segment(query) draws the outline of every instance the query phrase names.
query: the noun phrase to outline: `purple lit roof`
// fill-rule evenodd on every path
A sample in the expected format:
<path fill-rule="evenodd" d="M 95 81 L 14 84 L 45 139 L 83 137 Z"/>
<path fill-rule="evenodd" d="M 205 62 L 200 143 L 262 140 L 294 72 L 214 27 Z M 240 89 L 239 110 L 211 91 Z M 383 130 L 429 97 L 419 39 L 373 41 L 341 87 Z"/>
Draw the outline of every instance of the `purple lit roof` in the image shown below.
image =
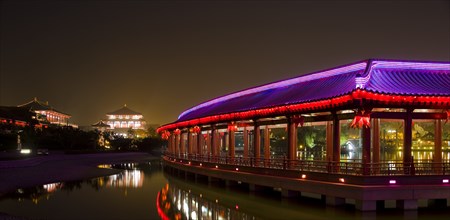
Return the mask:
<path fill-rule="evenodd" d="M 405 95 L 431 95 L 450 96 L 450 62 L 425 62 L 377 60 L 368 60 L 352 64 L 323 71 L 313 73 L 244 90 L 217 98 L 203 103 L 193 107 L 185 111 L 179 116 L 178 121 L 182 121 L 214 115 L 227 113 L 244 111 L 291 104 L 303 103 L 313 101 L 321 100 L 348 94 L 358 88 L 379 93 Z"/>

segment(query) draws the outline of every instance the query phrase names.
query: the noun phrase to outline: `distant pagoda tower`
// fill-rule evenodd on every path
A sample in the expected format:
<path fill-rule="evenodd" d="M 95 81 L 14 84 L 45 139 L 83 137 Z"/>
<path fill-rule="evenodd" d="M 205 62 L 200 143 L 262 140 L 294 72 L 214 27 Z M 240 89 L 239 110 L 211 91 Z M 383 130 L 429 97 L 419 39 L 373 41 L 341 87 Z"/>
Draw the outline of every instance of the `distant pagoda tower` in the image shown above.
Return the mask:
<path fill-rule="evenodd" d="M 124 136 L 127 136 L 130 130 L 130 128 L 135 131 L 139 135 L 144 135 L 141 133 L 145 132 L 146 121 L 144 119 L 143 115 L 140 113 L 130 109 L 125 104 L 123 107 L 115 111 L 106 114 L 107 118 L 106 123 L 114 132 Z"/>

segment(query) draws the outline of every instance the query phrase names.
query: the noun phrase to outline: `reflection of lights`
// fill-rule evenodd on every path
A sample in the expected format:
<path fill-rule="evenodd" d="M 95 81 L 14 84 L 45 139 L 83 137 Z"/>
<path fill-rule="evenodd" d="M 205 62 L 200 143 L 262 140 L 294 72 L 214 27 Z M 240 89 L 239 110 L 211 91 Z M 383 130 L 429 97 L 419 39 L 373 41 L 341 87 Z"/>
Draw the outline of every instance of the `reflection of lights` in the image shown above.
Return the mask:
<path fill-rule="evenodd" d="M 192 211 L 191 215 L 191 219 L 196 220 L 197 218 L 197 213 L 194 211 Z"/>
<path fill-rule="evenodd" d="M 49 183 L 51 184 L 47 184 L 43 185 L 43 188 L 48 192 L 53 192 L 55 191 L 60 187 L 61 183 Z"/>
<path fill-rule="evenodd" d="M 110 176 L 108 180 L 107 186 L 112 187 L 129 187 L 138 188 L 142 187 L 144 179 L 144 174 L 142 171 L 136 170 L 124 170 L 123 172 L 115 175 Z"/>
<path fill-rule="evenodd" d="M 389 184 L 396 184 L 396 180 L 389 180 Z"/>
<path fill-rule="evenodd" d="M 449 183 L 449 179 L 443 179 L 442 182 L 445 183 Z"/>
<path fill-rule="evenodd" d="M 112 165 L 108 164 L 102 164 L 97 166 L 99 168 L 111 169 Z"/>

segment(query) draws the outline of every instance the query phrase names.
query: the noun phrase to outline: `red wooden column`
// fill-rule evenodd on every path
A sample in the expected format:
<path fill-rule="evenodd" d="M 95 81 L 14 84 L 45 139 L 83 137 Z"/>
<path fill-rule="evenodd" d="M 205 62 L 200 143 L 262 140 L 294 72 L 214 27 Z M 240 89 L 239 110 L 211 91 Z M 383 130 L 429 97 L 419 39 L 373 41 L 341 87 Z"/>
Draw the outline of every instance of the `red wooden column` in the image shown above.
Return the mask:
<path fill-rule="evenodd" d="M 380 125 L 380 119 L 378 118 L 373 118 L 372 121 L 372 127 L 373 131 L 372 140 L 372 162 L 375 163 L 379 163 L 380 161 L 380 129 L 379 131 Z"/>
<path fill-rule="evenodd" d="M 178 153 L 179 153 L 177 147 L 174 142 L 174 140 L 173 142 L 174 136 L 173 138 L 171 134 L 169 141 L 169 142 L 174 154 L 178 156 L 179 156 Z"/>
<path fill-rule="evenodd" d="M 297 127 L 295 123 L 290 116 L 288 119 L 287 129 L 288 129 L 287 135 L 288 133 L 288 149 L 287 154 L 288 152 L 287 158 L 289 162 L 288 165 L 289 168 L 291 168 L 296 157 L 295 151 L 297 143 Z"/>
<path fill-rule="evenodd" d="M 186 153 L 186 148 L 185 144 L 184 135 L 182 132 L 180 135 L 180 145 L 179 152 L 177 153 L 181 154 L 182 157 L 184 157 Z M 177 150 L 178 152 L 178 149 Z"/>
<path fill-rule="evenodd" d="M 188 148 L 188 157 L 191 157 L 193 152 L 193 146 L 192 135 L 190 131 L 189 130 L 187 134 Z"/>
<path fill-rule="evenodd" d="M 179 140 L 179 134 L 174 134 L 174 140 L 173 140 L 171 145 L 172 151 L 174 151 L 174 149 L 178 146 Z M 175 152 L 171 152 L 173 153 Z"/>
<path fill-rule="evenodd" d="M 433 161 L 435 164 L 435 170 L 436 174 L 441 174 L 442 172 L 442 128 L 441 119 L 436 119 L 435 122 L 435 135 L 434 140 L 435 144 L 434 151 Z"/>
<path fill-rule="evenodd" d="M 406 116 L 404 120 L 404 129 L 403 158 L 404 173 L 414 175 L 415 173 L 413 165 L 412 150 L 411 151 L 412 145 L 412 115 L 413 109 L 407 109 Z"/>
<path fill-rule="evenodd" d="M 170 153 L 174 153 L 173 150 L 172 142 L 171 137 L 173 136 L 170 136 L 168 140 L 167 138 L 167 151 Z"/>
<path fill-rule="evenodd" d="M 380 119 L 378 118 L 373 118 L 372 121 L 371 126 L 372 124 L 372 161 L 371 161 L 373 165 L 372 168 L 372 172 L 375 174 L 379 174 L 380 172 L 380 164 L 379 166 L 380 160 Z"/>
<path fill-rule="evenodd" d="M 215 126 L 213 125 L 211 125 L 211 138 L 210 136 L 211 142 L 210 140 L 211 146 L 210 148 L 211 154 L 214 158 L 216 155 L 216 141 L 217 143 L 216 139 L 217 139 Z"/>
<path fill-rule="evenodd" d="M 270 138 L 269 140 L 270 131 L 268 126 L 266 126 L 264 130 L 264 152 L 265 166 L 269 166 L 270 164 Z"/>
<path fill-rule="evenodd" d="M 254 130 L 253 134 L 254 136 L 253 140 L 254 148 L 254 155 L 253 155 L 255 159 L 255 166 L 259 166 L 260 156 L 260 141 L 261 143 L 260 136 L 260 129 L 259 125 L 255 120 L 254 126 Z"/>
<path fill-rule="evenodd" d="M 206 153 L 206 157 L 207 155 L 208 159 L 211 154 L 211 133 L 209 132 L 207 132 L 205 137 Z"/>
<path fill-rule="evenodd" d="M 371 153 L 370 149 L 371 145 L 371 132 L 370 127 L 363 126 L 361 129 L 362 129 L 362 151 L 363 175 L 369 175 L 370 173 L 369 165 L 371 162 Z"/>
<path fill-rule="evenodd" d="M 243 145 L 244 150 L 243 155 L 244 158 L 248 158 L 249 150 L 249 144 L 248 131 L 246 126 L 244 126 L 243 135 L 243 143 L 244 147 Z"/>
<path fill-rule="evenodd" d="M 334 171 L 339 172 L 339 165 L 338 167 L 340 160 L 340 126 L 339 119 L 335 111 L 333 114 L 333 138 L 333 155 L 332 159 Z"/>
<path fill-rule="evenodd" d="M 203 150 L 202 152 L 203 146 L 203 144 L 202 135 L 200 131 L 198 134 L 197 132 L 197 139 L 196 143 L 197 145 L 197 155 L 201 157 L 203 154 Z"/>
<path fill-rule="evenodd" d="M 326 124 L 326 148 L 327 162 L 331 162 L 333 159 L 333 130 L 332 121 L 327 121 Z"/>
<path fill-rule="evenodd" d="M 230 158 L 230 162 L 232 163 L 234 162 L 235 152 L 235 131 L 233 130 L 229 130 L 228 139 L 228 145 L 229 143 L 228 150 L 228 155 Z"/>

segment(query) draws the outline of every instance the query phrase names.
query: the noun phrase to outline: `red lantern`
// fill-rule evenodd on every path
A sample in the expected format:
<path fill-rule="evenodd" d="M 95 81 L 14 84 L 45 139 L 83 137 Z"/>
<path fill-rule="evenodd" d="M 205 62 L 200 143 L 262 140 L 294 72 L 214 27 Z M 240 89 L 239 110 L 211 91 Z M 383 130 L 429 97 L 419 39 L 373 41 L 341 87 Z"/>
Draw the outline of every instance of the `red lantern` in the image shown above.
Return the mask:
<path fill-rule="evenodd" d="M 199 126 L 194 126 L 196 127 L 193 127 L 192 131 L 195 133 L 198 133 L 196 134 L 200 133 L 201 130 Z"/>
<path fill-rule="evenodd" d="M 175 129 L 173 133 L 177 135 L 179 135 L 181 132 L 181 130 L 177 128 L 178 129 Z"/>
<path fill-rule="evenodd" d="M 166 130 L 164 131 L 163 131 L 161 135 L 162 137 L 162 139 L 167 140 L 168 140 L 170 136 L 170 132 Z"/>
<path fill-rule="evenodd" d="M 350 127 L 355 128 L 360 128 L 364 127 L 369 128 L 370 126 L 370 112 L 363 110 L 358 110 L 351 124 L 350 123 Z"/>
<path fill-rule="evenodd" d="M 237 127 L 238 128 L 236 124 L 233 122 L 231 123 L 229 123 L 228 126 L 228 130 L 231 131 L 237 131 Z"/>
<path fill-rule="evenodd" d="M 295 115 L 292 117 L 292 121 L 295 125 L 296 128 L 300 123 L 301 128 L 302 126 L 303 128 L 304 121 L 304 117 L 300 115 Z"/>

